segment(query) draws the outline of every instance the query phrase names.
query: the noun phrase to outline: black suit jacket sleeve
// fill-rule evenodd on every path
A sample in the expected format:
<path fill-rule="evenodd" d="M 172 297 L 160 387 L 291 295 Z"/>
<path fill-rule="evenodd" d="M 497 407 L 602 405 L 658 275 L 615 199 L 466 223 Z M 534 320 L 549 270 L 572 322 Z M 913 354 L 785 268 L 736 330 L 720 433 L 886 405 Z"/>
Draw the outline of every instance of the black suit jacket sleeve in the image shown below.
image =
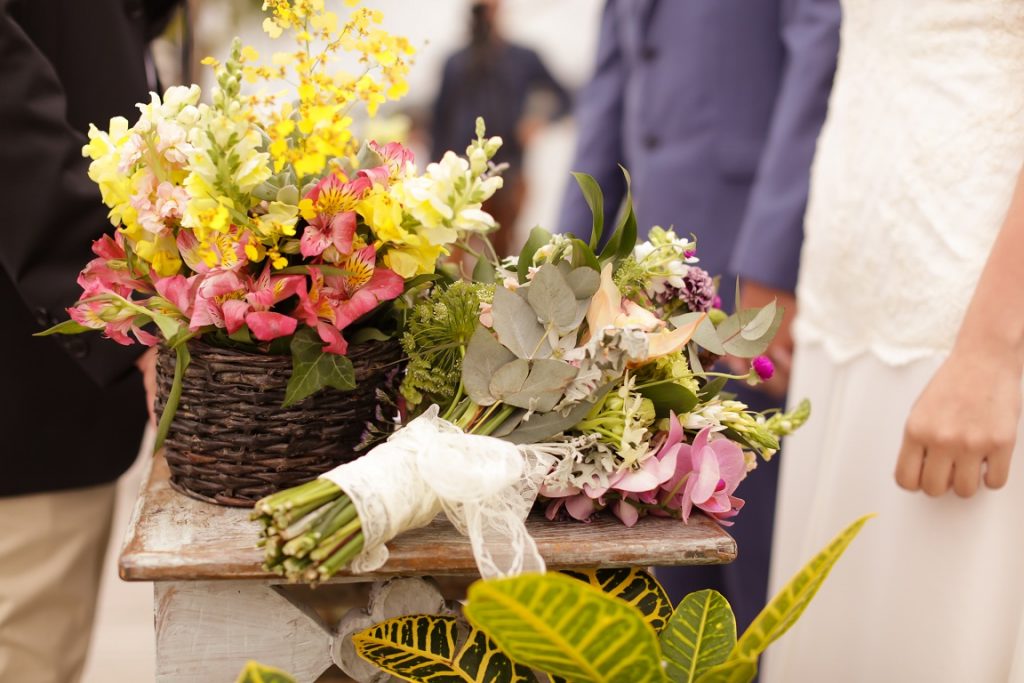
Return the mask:
<path fill-rule="evenodd" d="M 0 262 L 27 304 L 41 320 L 64 319 L 64 309 L 76 300 L 80 292 L 75 278 L 91 256 L 89 248 L 93 240 L 112 229 L 94 183 L 87 177 L 88 160 L 82 157 L 82 147 L 86 140 L 67 120 L 67 98 L 55 68 L 9 12 L 9 0 L 0 0 L 0 62 L 3 72 L 0 87 L 0 192 L 4 209 L 0 229 Z M 106 384 L 127 373 L 141 349 L 118 349 L 111 341 L 99 340 L 80 362 L 94 380 Z"/>

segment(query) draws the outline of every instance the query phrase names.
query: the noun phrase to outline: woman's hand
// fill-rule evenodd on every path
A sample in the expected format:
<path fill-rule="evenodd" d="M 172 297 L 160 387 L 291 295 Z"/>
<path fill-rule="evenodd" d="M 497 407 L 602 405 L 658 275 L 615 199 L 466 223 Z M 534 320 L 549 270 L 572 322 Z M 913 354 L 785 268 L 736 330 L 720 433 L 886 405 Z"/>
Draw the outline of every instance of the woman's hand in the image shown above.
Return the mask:
<path fill-rule="evenodd" d="M 980 347 L 962 348 L 958 346 L 940 367 L 915 404 L 907 421 L 895 473 L 897 484 L 910 491 L 922 490 L 930 496 L 941 496 L 951 487 L 960 496 L 966 498 L 975 495 L 982 477 L 987 488 L 998 489 L 1006 483 L 1011 459 L 1016 440 L 1022 402 L 1020 354 L 1012 349 L 1003 350 Z"/>

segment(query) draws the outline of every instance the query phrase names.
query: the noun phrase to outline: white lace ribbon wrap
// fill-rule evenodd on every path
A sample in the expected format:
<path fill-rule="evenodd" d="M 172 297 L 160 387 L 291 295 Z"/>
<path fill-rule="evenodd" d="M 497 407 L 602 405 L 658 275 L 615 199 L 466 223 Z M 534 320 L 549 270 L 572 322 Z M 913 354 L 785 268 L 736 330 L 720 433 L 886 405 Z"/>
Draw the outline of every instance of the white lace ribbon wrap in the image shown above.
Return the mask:
<path fill-rule="evenodd" d="M 482 577 L 491 578 L 545 570 L 545 565 L 523 523 L 537 496 L 540 484 L 554 458 L 492 437 L 467 434 L 438 415 L 438 406 L 434 406 L 362 457 L 320 476 L 338 485 L 351 498 L 361 520 L 365 548 L 351 563 L 353 573 L 371 572 L 384 564 L 389 554 L 385 544 L 403 531 L 427 526 L 442 509 L 455 527 L 470 539 L 476 562 Z"/>

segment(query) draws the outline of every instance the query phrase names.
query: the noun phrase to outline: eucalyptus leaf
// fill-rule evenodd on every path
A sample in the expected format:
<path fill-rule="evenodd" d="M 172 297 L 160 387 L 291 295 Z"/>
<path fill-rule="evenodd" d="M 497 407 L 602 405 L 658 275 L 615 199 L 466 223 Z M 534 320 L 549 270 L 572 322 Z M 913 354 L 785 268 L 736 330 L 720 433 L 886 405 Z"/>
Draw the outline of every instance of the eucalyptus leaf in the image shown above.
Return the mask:
<path fill-rule="evenodd" d="M 578 369 L 565 361 L 553 359 L 541 359 L 530 362 L 529 373 L 517 391 L 502 396 L 494 395 L 507 404 L 544 413 L 551 411 L 562 398 L 565 390 L 578 373 Z"/>
<path fill-rule="evenodd" d="M 528 302 L 520 296 L 502 287 L 496 287 L 494 295 L 492 309 L 493 328 L 500 342 L 519 358 L 540 358 L 550 356 L 551 347 L 546 338 L 545 328 L 538 322 L 536 313 Z"/>
<path fill-rule="evenodd" d="M 560 332 L 571 330 L 576 312 L 576 295 L 558 268 L 551 264 L 544 264 L 536 271 L 528 288 L 528 302 L 542 324 L 553 324 Z"/>
<path fill-rule="evenodd" d="M 583 420 L 596 403 L 602 399 L 611 388 L 611 383 L 599 388 L 595 394 L 574 405 L 565 412 L 555 411 L 534 414 L 527 420 L 523 420 L 516 429 L 502 438 L 514 444 L 535 443 L 542 442 L 572 427 Z"/>
<path fill-rule="evenodd" d="M 692 339 L 701 347 L 717 355 L 725 355 L 725 350 L 710 316 L 699 312 L 691 312 L 670 318 L 670 321 L 674 327 L 679 328 L 684 326 L 703 316 L 702 320 L 694 332 Z"/>
<path fill-rule="evenodd" d="M 530 371 L 530 361 L 518 358 L 501 367 L 493 374 L 489 383 L 489 393 L 495 400 L 508 402 L 507 398 L 522 391 Z"/>
<path fill-rule="evenodd" d="M 600 275 L 597 269 L 587 266 L 574 268 L 566 277 L 566 282 L 572 290 L 577 300 L 588 300 L 596 293 L 600 286 Z"/>
<path fill-rule="evenodd" d="M 703 376 L 705 372 L 700 357 L 699 349 L 698 345 L 692 341 L 687 343 L 686 348 L 691 371 L 696 375 Z"/>
<path fill-rule="evenodd" d="M 775 318 L 777 306 L 774 300 L 759 310 L 751 321 L 742 326 L 740 333 L 743 338 L 749 340 L 757 340 L 763 337 L 770 328 Z"/>
<path fill-rule="evenodd" d="M 497 341 L 489 330 L 478 325 L 469 343 L 462 365 L 462 382 L 467 393 L 474 402 L 482 406 L 492 405 L 495 401 L 490 392 L 490 381 L 498 369 L 516 359 L 516 355 Z"/>
<path fill-rule="evenodd" d="M 292 353 L 292 374 L 286 389 L 285 399 L 282 407 L 289 407 L 328 386 L 341 390 L 353 390 L 356 385 L 354 368 L 350 359 L 346 356 L 324 352 L 323 344 L 316 331 L 307 327 L 295 333 L 290 346 Z"/>
<path fill-rule="evenodd" d="M 573 172 L 572 174 L 576 181 L 592 214 L 592 227 L 589 248 L 594 251 L 599 247 L 604 228 L 604 204 L 603 193 L 598 183 L 593 176 L 585 173 Z"/>
<path fill-rule="evenodd" d="M 783 317 L 783 310 L 777 307 L 770 324 L 758 339 L 747 339 L 741 334 L 744 327 L 743 319 L 750 322 L 755 315 L 756 309 L 748 309 L 734 314 L 728 317 L 717 326 L 716 331 L 722 342 L 722 346 L 726 353 L 743 358 L 752 358 L 765 352 L 781 325 Z"/>
<path fill-rule="evenodd" d="M 529 269 L 533 264 L 533 258 L 536 251 L 541 247 L 549 243 L 552 238 L 552 233 L 538 226 L 532 229 L 529 236 L 520 253 L 518 258 L 517 269 L 518 279 L 521 284 L 526 282 Z"/>

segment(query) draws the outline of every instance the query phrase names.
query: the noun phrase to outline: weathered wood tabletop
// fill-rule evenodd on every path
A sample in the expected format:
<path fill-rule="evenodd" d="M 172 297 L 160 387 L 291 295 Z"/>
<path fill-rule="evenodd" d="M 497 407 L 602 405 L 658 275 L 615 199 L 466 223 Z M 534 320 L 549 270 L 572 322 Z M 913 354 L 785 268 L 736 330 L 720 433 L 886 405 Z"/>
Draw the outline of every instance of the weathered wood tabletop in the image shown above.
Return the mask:
<path fill-rule="evenodd" d="M 171 489 L 167 465 L 160 455 L 153 458 L 134 511 L 119 562 L 120 577 L 130 581 L 276 580 L 280 578 L 261 569 L 261 550 L 255 546 L 259 526 L 249 520 L 249 510 L 216 506 L 191 499 Z M 535 513 L 526 525 L 551 569 L 594 566 L 657 566 L 718 564 L 730 562 L 736 557 L 735 541 L 712 521 L 698 513 L 687 526 L 676 520 L 651 517 L 642 519 L 634 528 L 627 528 L 613 518 L 602 516 L 586 525 L 570 521 L 552 522 Z M 476 574 L 469 540 L 460 535 L 441 514 L 430 526 L 404 533 L 389 543 L 390 560 L 373 575 L 338 575 L 337 581 L 364 581 L 400 575 Z"/>

